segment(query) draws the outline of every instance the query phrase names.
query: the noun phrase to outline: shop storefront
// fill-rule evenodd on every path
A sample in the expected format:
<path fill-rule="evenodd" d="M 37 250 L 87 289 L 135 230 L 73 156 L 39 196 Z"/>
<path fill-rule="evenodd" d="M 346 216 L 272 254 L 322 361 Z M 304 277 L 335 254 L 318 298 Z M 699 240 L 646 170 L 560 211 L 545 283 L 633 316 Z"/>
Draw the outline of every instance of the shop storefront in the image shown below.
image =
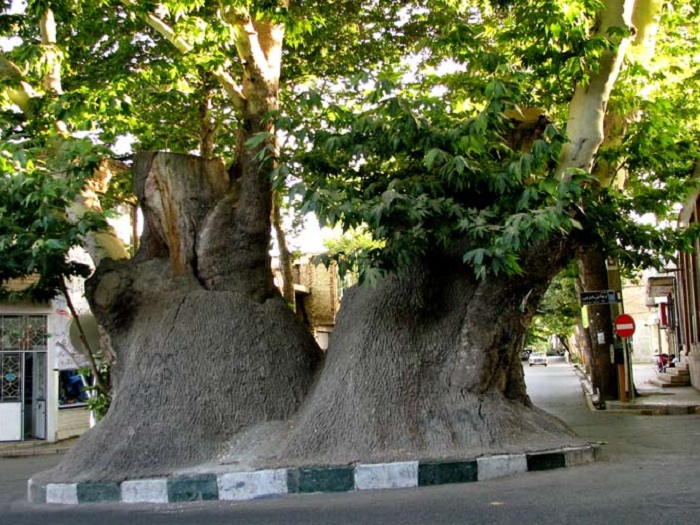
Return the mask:
<path fill-rule="evenodd" d="M 61 299 L 48 304 L 0 304 L 0 442 L 12 442 L 32 440 L 56 441 L 81 434 L 89 427 L 89 414 L 85 401 L 84 378 L 79 373 L 81 361 L 73 350 L 66 333 L 70 318 L 66 313 Z"/>

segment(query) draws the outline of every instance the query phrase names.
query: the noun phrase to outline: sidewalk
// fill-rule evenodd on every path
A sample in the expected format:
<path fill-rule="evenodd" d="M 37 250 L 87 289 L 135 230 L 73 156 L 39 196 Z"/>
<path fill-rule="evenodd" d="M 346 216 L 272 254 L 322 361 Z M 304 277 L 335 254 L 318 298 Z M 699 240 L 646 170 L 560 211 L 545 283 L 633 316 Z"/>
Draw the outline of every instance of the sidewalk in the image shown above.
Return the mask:
<path fill-rule="evenodd" d="M 15 458 L 42 455 L 57 454 L 65 453 L 77 442 L 78 438 L 71 438 L 57 442 L 51 443 L 41 440 L 34 440 L 19 442 L 10 442 L 0 443 L 0 458 Z"/>
<path fill-rule="evenodd" d="M 649 380 L 656 377 L 656 364 L 633 364 L 633 371 L 635 387 L 639 395 L 632 401 L 627 402 L 615 401 L 606 402 L 606 411 L 630 411 L 634 413 L 645 415 L 679 415 L 700 413 L 700 391 L 691 386 L 668 388 L 662 388 L 650 384 Z"/>

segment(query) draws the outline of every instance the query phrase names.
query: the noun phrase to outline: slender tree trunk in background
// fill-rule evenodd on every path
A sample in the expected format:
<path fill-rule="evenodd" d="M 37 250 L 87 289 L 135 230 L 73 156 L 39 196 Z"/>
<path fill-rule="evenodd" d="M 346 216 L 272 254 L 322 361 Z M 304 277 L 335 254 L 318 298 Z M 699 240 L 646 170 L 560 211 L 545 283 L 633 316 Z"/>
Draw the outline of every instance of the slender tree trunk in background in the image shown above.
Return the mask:
<path fill-rule="evenodd" d="M 586 372 L 590 375 L 591 373 L 592 351 L 592 344 L 588 328 L 584 326 L 584 322 L 583 317 L 577 317 L 577 340 L 579 344 Z M 576 277 L 575 284 L 576 291 L 579 297 L 584 290 L 580 277 Z"/>
<path fill-rule="evenodd" d="M 296 302 L 293 275 L 292 267 L 293 263 L 293 259 L 292 255 L 289 251 L 286 239 L 286 235 L 283 228 L 281 212 L 282 196 L 276 191 L 273 196 L 273 202 L 272 223 L 275 231 L 279 253 L 279 261 L 280 271 L 282 275 L 283 283 L 282 295 L 287 302 L 296 313 Z"/>
<path fill-rule="evenodd" d="M 200 155 L 204 158 L 213 158 L 214 154 L 214 147 L 216 140 L 216 127 L 211 114 L 211 87 L 207 87 L 199 105 L 199 119 L 200 123 L 199 146 Z"/>
<path fill-rule="evenodd" d="M 613 344 L 612 319 L 610 305 L 588 305 L 588 329 L 591 347 L 591 377 L 594 389 L 600 392 L 601 401 L 618 398 L 618 384 L 616 371 L 610 356 L 610 349 Z M 589 245 L 580 250 L 578 254 L 581 281 L 584 291 L 608 290 L 607 270 L 605 262 L 605 257 L 601 250 Z M 602 343 L 598 338 L 602 334 Z"/>
<path fill-rule="evenodd" d="M 525 275 L 476 280 L 457 256 L 432 256 L 374 286 L 353 287 L 344 297 L 322 375 L 295 422 L 293 433 L 282 453 L 283 463 L 385 461 L 411 458 L 464 457 L 519 447 L 534 448 L 570 444 L 576 440 L 561 422 L 531 405 L 525 389 L 520 353 L 530 321 L 542 296 L 554 275 L 564 266 L 573 253 L 566 242 L 553 241 L 525 255 L 524 261 Z"/>

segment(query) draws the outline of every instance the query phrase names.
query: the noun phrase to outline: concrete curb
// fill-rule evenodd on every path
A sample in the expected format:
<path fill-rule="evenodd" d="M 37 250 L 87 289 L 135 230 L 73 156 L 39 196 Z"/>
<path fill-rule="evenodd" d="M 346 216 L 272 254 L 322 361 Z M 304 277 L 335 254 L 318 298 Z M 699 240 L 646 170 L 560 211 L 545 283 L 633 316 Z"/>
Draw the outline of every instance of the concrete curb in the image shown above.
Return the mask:
<path fill-rule="evenodd" d="M 635 415 L 659 416 L 678 415 L 691 415 L 700 414 L 700 406 L 692 403 L 684 404 L 668 404 L 664 405 L 640 403 L 623 403 L 622 402 L 606 402 L 606 412 Z"/>
<path fill-rule="evenodd" d="M 529 472 L 571 467 L 593 463 L 603 456 L 599 445 L 590 445 L 522 454 L 488 456 L 462 461 L 413 461 L 389 463 L 327 466 L 314 466 L 213 474 L 205 474 L 164 478 L 131 480 L 120 482 L 55 483 L 35 484 L 30 479 L 28 489 L 30 502 L 69 505 L 92 503 L 178 503 L 192 501 L 224 501 L 257 499 L 295 494 L 407 488 L 446 484 L 475 482 Z"/>
<path fill-rule="evenodd" d="M 0 458 L 12 459 L 13 458 L 27 458 L 35 456 L 49 456 L 53 454 L 64 454 L 70 450 L 73 446 L 68 446 L 66 447 L 40 447 L 23 449 L 9 450 L 0 450 Z"/>
<path fill-rule="evenodd" d="M 588 407 L 590 411 L 595 411 L 600 410 L 599 403 L 600 403 L 598 394 L 594 392 L 592 384 L 586 373 L 578 364 L 574 364 L 574 369 L 580 380 L 585 399 Z"/>

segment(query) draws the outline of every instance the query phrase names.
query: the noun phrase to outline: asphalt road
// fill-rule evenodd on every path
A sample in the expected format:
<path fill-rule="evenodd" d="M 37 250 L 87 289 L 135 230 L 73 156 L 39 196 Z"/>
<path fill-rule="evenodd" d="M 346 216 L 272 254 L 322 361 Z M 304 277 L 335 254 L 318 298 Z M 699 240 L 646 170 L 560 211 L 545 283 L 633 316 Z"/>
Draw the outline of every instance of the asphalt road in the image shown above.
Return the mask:
<path fill-rule="evenodd" d="M 700 416 L 640 416 L 621 414 L 591 413 L 585 408 L 578 380 L 570 367 L 556 360 L 548 368 L 525 368 L 529 391 L 535 403 L 565 420 L 579 435 L 604 444 L 608 460 L 590 466 L 523 474 L 510 478 L 476 483 L 401 490 L 292 496 L 284 498 L 232 503 L 213 502 L 176 505 L 92 505 L 76 507 L 29 505 L 23 499 L 26 480 L 33 472 L 47 468 L 57 461 L 56 456 L 0 460 L 0 525 L 120 524 L 287 525 L 432 525 L 495 524 L 504 525 L 547 524 L 606 525 L 615 524 L 694 525 L 700 522 L 700 469 L 697 464 L 700 451 Z"/>

